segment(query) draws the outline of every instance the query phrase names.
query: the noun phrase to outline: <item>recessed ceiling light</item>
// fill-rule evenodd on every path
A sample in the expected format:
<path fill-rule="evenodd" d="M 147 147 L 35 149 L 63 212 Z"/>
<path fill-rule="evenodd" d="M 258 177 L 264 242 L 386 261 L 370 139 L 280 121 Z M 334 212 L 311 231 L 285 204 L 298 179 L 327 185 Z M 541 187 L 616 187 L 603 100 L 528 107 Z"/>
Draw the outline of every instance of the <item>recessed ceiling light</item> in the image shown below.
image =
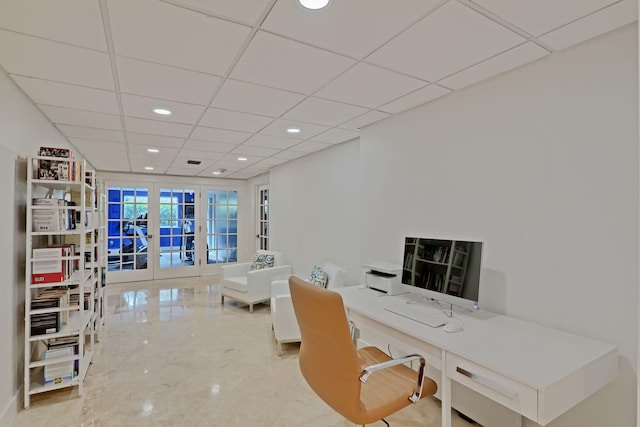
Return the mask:
<path fill-rule="evenodd" d="M 215 175 L 219 175 L 223 172 L 219 171 L 213 171 L 212 174 Z"/>
<path fill-rule="evenodd" d="M 304 8 L 314 10 L 318 10 L 327 7 L 330 2 L 330 0 L 298 0 L 299 2 Z"/>
<path fill-rule="evenodd" d="M 150 153 L 159 153 L 160 150 L 155 148 L 148 148 L 146 151 Z"/>
<path fill-rule="evenodd" d="M 301 131 L 301 129 L 296 127 L 290 127 L 285 130 L 289 133 L 300 133 Z"/>
<path fill-rule="evenodd" d="M 246 157 L 238 157 L 237 160 L 240 161 L 246 161 L 249 159 Z"/>
<path fill-rule="evenodd" d="M 155 114 L 164 116 L 168 116 L 172 115 L 172 111 L 168 109 L 157 107 L 159 108 L 154 108 L 153 111 Z"/>
<path fill-rule="evenodd" d="M 150 170 L 148 171 L 154 170 L 154 167 L 149 166 L 145 166 L 144 169 L 146 170 Z"/>

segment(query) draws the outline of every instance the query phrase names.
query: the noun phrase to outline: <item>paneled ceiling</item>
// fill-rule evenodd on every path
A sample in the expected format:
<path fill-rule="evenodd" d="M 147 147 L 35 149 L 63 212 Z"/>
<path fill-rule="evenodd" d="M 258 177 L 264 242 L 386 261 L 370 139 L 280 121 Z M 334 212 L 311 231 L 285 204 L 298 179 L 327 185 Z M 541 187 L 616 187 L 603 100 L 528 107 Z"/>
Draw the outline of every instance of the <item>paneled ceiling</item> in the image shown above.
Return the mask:
<path fill-rule="evenodd" d="M 358 137 L 359 128 L 638 20 L 636 0 L 336 0 L 320 12 L 305 10 L 294 0 L 5 0 L 0 2 L 0 65 L 41 111 L 98 170 L 206 177 L 215 176 L 244 179 L 266 172 L 274 166 Z M 173 111 L 169 117 L 157 116 L 152 110 L 159 106 Z M 286 132 L 291 126 L 301 129 L 296 135 Z"/>

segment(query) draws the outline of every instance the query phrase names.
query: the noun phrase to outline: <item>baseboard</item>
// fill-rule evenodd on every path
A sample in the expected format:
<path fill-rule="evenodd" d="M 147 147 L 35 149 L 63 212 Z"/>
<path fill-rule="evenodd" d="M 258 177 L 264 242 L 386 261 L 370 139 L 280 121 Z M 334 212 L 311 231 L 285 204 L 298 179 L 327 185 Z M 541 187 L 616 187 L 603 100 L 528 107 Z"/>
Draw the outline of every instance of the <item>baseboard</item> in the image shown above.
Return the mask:
<path fill-rule="evenodd" d="M 10 427 L 12 424 L 14 419 L 18 412 L 20 400 L 20 396 L 22 395 L 22 386 L 14 395 L 0 413 L 0 427 Z"/>

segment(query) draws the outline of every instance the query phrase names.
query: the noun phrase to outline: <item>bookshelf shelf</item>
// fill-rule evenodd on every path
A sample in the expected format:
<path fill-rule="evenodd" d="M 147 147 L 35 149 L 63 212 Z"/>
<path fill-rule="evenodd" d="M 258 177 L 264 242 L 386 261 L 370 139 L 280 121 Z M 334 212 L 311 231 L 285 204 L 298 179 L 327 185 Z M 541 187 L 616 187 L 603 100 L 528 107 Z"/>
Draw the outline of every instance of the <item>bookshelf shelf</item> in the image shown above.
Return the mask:
<path fill-rule="evenodd" d="M 69 387 L 78 387 L 79 396 L 83 391 L 83 381 L 93 357 L 96 340 L 96 327 L 99 310 L 98 301 L 102 275 L 100 254 L 107 251 L 99 246 L 106 243 L 102 226 L 105 216 L 99 214 L 100 205 L 104 210 L 106 203 L 98 203 L 96 173 L 89 169 L 85 161 L 72 158 L 69 150 L 41 147 L 48 155 L 29 158 L 27 168 L 27 205 L 25 315 L 24 407 L 29 408 L 31 395 Z"/>

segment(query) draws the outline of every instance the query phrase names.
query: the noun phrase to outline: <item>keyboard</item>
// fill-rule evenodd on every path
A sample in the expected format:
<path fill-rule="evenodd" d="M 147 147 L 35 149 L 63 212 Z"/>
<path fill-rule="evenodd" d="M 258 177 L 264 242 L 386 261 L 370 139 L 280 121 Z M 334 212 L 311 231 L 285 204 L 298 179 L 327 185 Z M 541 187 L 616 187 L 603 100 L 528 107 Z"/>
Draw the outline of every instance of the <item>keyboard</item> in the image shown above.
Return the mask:
<path fill-rule="evenodd" d="M 424 306 L 415 306 L 404 303 L 400 305 L 385 308 L 385 310 L 425 325 L 435 328 L 445 325 L 447 322 L 447 318 L 443 313 L 431 312 Z"/>

